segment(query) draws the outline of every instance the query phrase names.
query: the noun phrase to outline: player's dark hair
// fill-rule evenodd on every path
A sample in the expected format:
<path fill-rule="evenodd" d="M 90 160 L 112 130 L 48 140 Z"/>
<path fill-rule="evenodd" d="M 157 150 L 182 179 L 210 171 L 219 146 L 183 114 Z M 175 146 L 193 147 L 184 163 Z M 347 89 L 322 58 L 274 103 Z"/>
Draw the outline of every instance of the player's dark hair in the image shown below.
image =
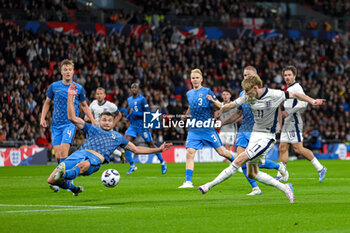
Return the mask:
<path fill-rule="evenodd" d="M 232 95 L 231 91 L 229 89 L 225 89 L 221 91 L 223 92 L 221 93 L 226 92 L 227 92 L 231 94 Z"/>
<path fill-rule="evenodd" d="M 291 71 L 295 77 L 297 74 L 297 68 L 295 66 L 291 65 L 288 66 L 287 65 L 284 69 L 283 67 L 282 74 L 284 77 L 284 73 L 287 71 Z"/>
<path fill-rule="evenodd" d="M 110 112 L 105 112 L 101 113 L 101 119 L 103 115 L 110 116 L 114 117 L 112 116 L 114 115 Z"/>

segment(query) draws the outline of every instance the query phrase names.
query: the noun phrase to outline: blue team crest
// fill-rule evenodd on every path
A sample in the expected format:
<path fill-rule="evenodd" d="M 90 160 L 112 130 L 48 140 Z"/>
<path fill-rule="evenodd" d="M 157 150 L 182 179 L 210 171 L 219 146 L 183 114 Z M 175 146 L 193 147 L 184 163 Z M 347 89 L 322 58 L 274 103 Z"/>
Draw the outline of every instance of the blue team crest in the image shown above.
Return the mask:
<path fill-rule="evenodd" d="M 265 101 L 266 108 L 270 108 L 271 106 L 271 101 L 267 101 L 266 103 Z"/>
<path fill-rule="evenodd" d="M 202 97 L 204 95 L 201 93 L 199 93 L 199 97 Z"/>
<path fill-rule="evenodd" d="M 160 114 L 158 109 L 155 113 L 149 112 L 144 112 L 143 118 L 144 124 L 144 128 L 160 129 L 161 127 L 161 112 Z"/>

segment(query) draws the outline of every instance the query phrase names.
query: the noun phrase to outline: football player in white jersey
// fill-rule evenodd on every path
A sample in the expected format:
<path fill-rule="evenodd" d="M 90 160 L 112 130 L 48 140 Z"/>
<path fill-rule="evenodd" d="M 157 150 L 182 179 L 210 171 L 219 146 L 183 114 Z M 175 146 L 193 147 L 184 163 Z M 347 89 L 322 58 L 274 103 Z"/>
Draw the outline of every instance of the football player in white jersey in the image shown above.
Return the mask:
<path fill-rule="evenodd" d="M 109 101 L 105 100 L 106 94 L 105 89 L 101 87 L 96 88 L 95 98 L 96 98 L 89 106 L 90 110 L 95 118 L 96 122 L 99 122 L 100 117 L 103 112 L 109 112 L 115 115 L 112 127 L 113 130 L 117 125 L 122 116 L 117 106 L 113 103 Z M 124 154 L 125 153 L 124 149 L 118 150 L 117 148 L 113 153 L 113 155 L 119 156 L 121 159 L 124 164 L 125 159 Z M 87 120 L 86 117 L 85 120 Z"/>
<path fill-rule="evenodd" d="M 325 177 L 327 169 L 325 166 L 321 165 L 317 158 L 314 155 L 312 151 L 308 149 L 303 146 L 303 138 L 302 134 L 303 130 L 303 122 L 301 117 L 301 113 L 306 109 L 307 103 L 296 99 L 289 99 L 284 102 L 284 111 L 282 111 L 282 116 L 284 119 L 284 124 L 282 130 L 279 148 L 279 158 L 280 162 L 288 163 L 288 150 L 291 143 L 296 154 L 297 153 L 301 155 L 311 162 L 317 170 L 319 175 L 319 182 L 322 182 Z M 292 66 L 286 66 L 282 71 L 283 78 L 287 85 L 288 86 L 287 91 L 289 92 L 300 93 L 304 94 L 303 88 L 301 86 L 296 80 L 297 71 L 296 67 Z M 281 178 L 278 173 L 277 177 L 281 181 L 288 181 Z"/>
<path fill-rule="evenodd" d="M 222 142 L 227 150 L 232 151 L 232 148 L 236 140 L 237 130 L 237 124 L 235 123 L 229 123 L 231 124 L 226 124 L 221 127 L 220 130 L 219 136 Z M 228 104 L 231 100 L 231 93 L 227 90 L 223 90 L 221 94 L 221 96 L 223 100 L 222 105 Z M 227 112 L 222 114 L 220 118 L 221 121 L 223 122 L 233 114 L 236 110 L 237 109 L 232 109 Z M 243 118 L 243 116 L 241 116 L 239 120 Z"/>
<path fill-rule="evenodd" d="M 323 99 L 314 99 L 302 93 L 284 92 L 280 90 L 269 89 L 262 86 L 262 81 L 258 75 L 250 75 L 242 81 L 242 86 L 245 91 L 245 94 L 234 101 L 223 106 L 216 115 L 219 115 L 233 108 L 235 108 L 247 102 L 251 106 L 254 116 L 255 122 L 249 143 L 245 151 L 240 154 L 230 165 L 230 166 L 222 171 L 214 180 L 203 185 L 198 188 L 203 194 L 209 191 L 211 188 L 232 176 L 238 169 L 240 167 L 247 162 L 248 172 L 248 177 L 256 180 L 267 185 L 273 186 L 285 193 L 291 203 L 294 203 L 294 191 L 291 183 L 284 184 L 278 181 L 266 173 L 259 171 L 259 163 L 262 163 L 265 158 L 265 154 L 270 150 L 275 142 L 275 136 L 278 120 L 278 113 L 279 105 L 285 100 L 290 98 L 308 102 L 313 105 L 322 105 L 324 101 Z"/>
<path fill-rule="evenodd" d="M 109 112 L 116 115 L 113 124 L 113 129 L 117 124 L 120 119 L 121 119 L 122 115 L 119 111 L 117 106 L 113 103 L 109 101 L 105 100 L 106 95 L 105 90 L 104 88 L 100 87 L 99 86 L 96 90 L 95 97 L 96 99 L 91 103 L 89 107 L 91 112 L 92 112 L 97 122 L 99 121 L 100 117 L 103 112 Z"/>

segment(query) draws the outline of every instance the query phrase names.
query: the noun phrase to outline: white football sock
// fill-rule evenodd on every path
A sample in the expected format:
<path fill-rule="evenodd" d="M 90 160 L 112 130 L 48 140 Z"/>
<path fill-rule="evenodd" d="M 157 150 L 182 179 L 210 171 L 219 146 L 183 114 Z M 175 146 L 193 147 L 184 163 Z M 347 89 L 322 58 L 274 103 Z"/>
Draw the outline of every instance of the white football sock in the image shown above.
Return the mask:
<path fill-rule="evenodd" d="M 284 192 L 286 192 L 287 188 L 288 187 L 284 184 L 278 181 L 266 173 L 259 171 L 257 175 L 256 175 L 254 179 L 258 181 L 267 185 L 273 186 Z"/>
<path fill-rule="evenodd" d="M 281 175 L 280 171 L 278 171 L 277 176 L 278 177 L 282 177 L 282 173 Z"/>
<path fill-rule="evenodd" d="M 115 155 L 120 157 L 122 154 L 117 148 L 113 153 Z"/>
<path fill-rule="evenodd" d="M 320 171 L 323 167 L 320 163 L 316 157 L 314 159 L 310 161 L 314 166 L 317 170 L 318 171 Z"/>
<path fill-rule="evenodd" d="M 206 186 L 210 189 L 216 185 L 224 181 L 233 175 L 238 169 L 240 167 L 233 162 L 232 162 L 229 167 L 228 167 L 221 172 L 214 180 L 206 184 Z"/>

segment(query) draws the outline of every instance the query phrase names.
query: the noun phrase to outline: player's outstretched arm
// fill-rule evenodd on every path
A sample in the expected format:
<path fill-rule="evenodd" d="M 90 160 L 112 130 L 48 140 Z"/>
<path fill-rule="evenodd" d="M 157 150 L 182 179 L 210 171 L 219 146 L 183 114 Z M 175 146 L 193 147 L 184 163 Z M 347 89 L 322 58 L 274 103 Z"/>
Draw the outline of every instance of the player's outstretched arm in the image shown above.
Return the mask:
<path fill-rule="evenodd" d="M 155 148 L 145 147 L 136 146 L 131 142 L 130 142 L 123 148 L 126 150 L 128 150 L 136 154 L 151 154 L 156 153 L 163 152 L 169 149 L 173 144 L 171 143 L 166 143 L 164 142 L 159 148 Z"/>
<path fill-rule="evenodd" d="M 41 114 L 40 125 L 45 128 L 47 127 L 46 116 L 48 112 L 51 100 L 49 97 L 47 97 L 44 103 L 43 108 Z"/>
<path fill-rule="evenodd" d="M 186 120 L 190 113 L 190 107 L 188 107 L 188 108 L 181 117 L 182 122 L 183 121 L 187 121 Z"/>
<path fill-rule="evenodd" d="M 122 116 L 121 112 L 118 112 L 117 116 L 114 117 L 113 126 L 114 129 L 116 127 L 118 122 L 119 122 L 122 117 Z"/>
<path fill-rule="evenodd" d="M 79 117 L 78 118 L 75 114 L 74 101 L 74 97 L 77 93 L 76 86 L 73 82 L 69 87 L 68 92 L 67 105 L 68 115 L 68 119 L 76 126 L 80 129 L 83 129 L 85 123 L 84 120 Z"/>
<path fill-rule="evenodd" d="M 89 118 L 92 124 L 97 125 L 98 125 L 95 120 L 91 111 L 86 101 L 87 100 L 83 101 L 82 100 L 81 105 L 82 109 L 87 117 Z"/>
<path fill-rule="evenodd" d="M 289 98 L 297 99 L 303 101 L 305 101 L 311 104 L 316 106 L 321 105 L 327 100 L 323 99 L 314 99 L 306 95 L 301 93 L 297 93 L 289 92 Z"/>
<path fill-rule="evenodd" d="M 222 107 L 222 103 L 220 101 L 216 100 L 214 100 L 212 96 L 208 94 L 206 97 L 214 106 L 220 109 Z"/>
<path fill-rule="evenodd" d="M 237 109 L 234 113 L 230 115 L 227 119 L 223 121 L 221 126 L 223 126 L 227 124 L 230 124 L 239 122 L 243 117 L 243 113 L 242 111 Z"/>
<path fill-rule="evenodd" d="M 217 119 L 221 117 L 219 116 L 223 115 L 221 114 L 227 112 L 232 109 L 237 107 L 240 106 L 236 104 L 234 100 L 233 102 L 231 102 L 222 106 L 220 109 L 221 110 L 219 110 L 214 113 L 214 117 Z"/>

